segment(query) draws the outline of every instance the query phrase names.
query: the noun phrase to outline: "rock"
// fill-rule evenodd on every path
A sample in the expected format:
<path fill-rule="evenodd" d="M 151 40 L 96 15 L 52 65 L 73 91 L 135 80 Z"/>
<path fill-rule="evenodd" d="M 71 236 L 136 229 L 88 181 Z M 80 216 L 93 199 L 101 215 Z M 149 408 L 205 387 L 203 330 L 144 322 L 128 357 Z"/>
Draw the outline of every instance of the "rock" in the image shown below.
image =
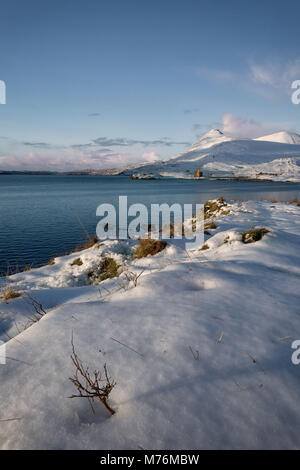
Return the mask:
<path fill-rule="evenodd" d="M 195 171 L 194 176 L 195 178 L 199 178 L 203 176 L 203 174 L 200 169 L 201 168 L 197 168 Z"/>

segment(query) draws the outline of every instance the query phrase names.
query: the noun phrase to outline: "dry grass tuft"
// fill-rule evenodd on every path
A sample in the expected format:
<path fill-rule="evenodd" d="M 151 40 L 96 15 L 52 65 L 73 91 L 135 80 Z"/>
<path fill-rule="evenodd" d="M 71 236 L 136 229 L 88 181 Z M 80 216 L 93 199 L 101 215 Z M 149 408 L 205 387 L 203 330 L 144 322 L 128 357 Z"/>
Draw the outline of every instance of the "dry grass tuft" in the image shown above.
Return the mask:
<path fill-rule="evenodd" d="M 210 229 L 216 229 L 217 227 L 217 226 L 213 220 L 209 222 L 206 222 L 204 228 L 205 230 Z"/>
<path fill-rule="evenodd" d="M 200 251 L 203 251 L 209 249 L 209 246 L 207 244 L 203 244 L 201 248 L 200 247 Z"/>
<path fill-rule="evenodd" d="M 82 266 L 83 264 L 82 260 L 80 259 L 82 258 L 76 258 L 76 260 L 75 258 L 71 264 L 71 266 L 75 266 L 74 265 L 78 266 Z"/>
<path fill-rule="evenodd" d="M 103 259 L 99 265 L 100 274 L 98 277 L 100 281 L 102 281 L 106 279 L 117 277 L 119 275 L 118 272 L 119 266 L 114 259 L 110 257 L 107 257 Z"/>
<path fill-rule="evenodd" d="M 217 200 L 209 200 L 204 203 L 204 219 L 209 219 L 216 216 L 217 215 L 225 215 L 229 214 L 230 211 L 223 208 L 227 206 L 227 204 L 221 195 Z"/>
<path fill-rule="evenodd" d="M 166 242 L 162 240 L 148 239 L 141 239 L 139 240 L 139 244 L 137 247 L 135 251 L 135 258 L 139 259 L 142 258 L 146 257 L 150 255 L 153 256 L 160 252 L 165 248 L 167 244 Z"/>
<path fill-rule="evenodd" d="M 261 228 L 255 229 L 255 228 L 241 233 L 243 243 L 247 244 L 249 243 L 253 243 L 262 239 L 265 234 L 269 232 L 269 230 L 265 228 Z"/>
<path fill-rule="evenodd" d="M 98 243 L 98 238 L 95 236 L 90 236 L 87 241 L 83 244 L 82 245 L 78 245 L 70 254 L 82 251 L 92 247 L 93 246 Z"/>
<path fill-rule="evenodd" d="M 292 199 L 294 200 L 289 201 L 290 203 L 295 204 L 298 206 L 300 206 L 300 201 L 296 198 Z"/>
<path fill-rule="evenodd" d="M 21 296 L 21 293 L 18 292 L 13 290 L 10 286 L 7 286 L 3 293 L 2 292 L 1 299 L 4 300 L 8 300 L 16 298 Z"/>

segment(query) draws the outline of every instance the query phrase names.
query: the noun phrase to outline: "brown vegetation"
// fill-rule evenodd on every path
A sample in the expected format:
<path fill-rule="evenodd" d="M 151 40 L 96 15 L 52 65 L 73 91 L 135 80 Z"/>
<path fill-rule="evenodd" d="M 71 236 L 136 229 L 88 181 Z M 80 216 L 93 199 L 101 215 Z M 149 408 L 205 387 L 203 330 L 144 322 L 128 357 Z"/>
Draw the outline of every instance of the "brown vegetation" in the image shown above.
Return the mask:
<path fill-rule="evenodd" d="M 4 300 L 8 300 L 16 298 L 21 296 L 21 293 L 18 292 L 13 290 L 12 287 L 8 286 L 7 286 L 3 292 L 1 296 L 1 299 Z"/>
<path fill-rule="evenodd" d="M 244 243 L 246 244 L 250 243 L 253 243 L 262 239 L 265 234 L 269 232 L 269 230 L 265 228 L 254 228 L 242 233 L 241 232 L 243 244 Z"/>
<path fill-rule="evenodd" d="M 145 257 L 149 255 L 153 256 L 160 252 L 165 248 L 167 244 L 166 242 L 162 240 L 148 239 L 141 239 L 139 240 L 139 244 L 137 247 L 135 251 L 135 258 L 141 258 Z"/>
<path fill-rule="evenodd" d="M 83 365 L 74 348 L 73 337 L 71 342 L 72 346 L 72 350 L 71 359 L 75 367 L 75 371 L 74 376 L 70 378 L 71 381 L 77 389 L 78 393 L 77 395 L 73 395 L 69 398 L 83 397 L 88 399 L 93 410 L 92 402 L 95 398 L 99 400 L 112 415 L 115 414 L 115 410 L 110 407 L 107 402 L 109 395 L 117 383 L 109 378 L 106 364 L 104 364 L 104 377 L 102 380 L 102 373 L 98 370 L 94 370 L 92 374 L 89 371 L 89 367 Z"/>
<path fill-rule="evenodd" d="M 75 258 L 71 264 L 71 266 L 75 266 L 73 265 L 79 266 L 83 265 L 83 263 L 81 259 L 82 258 L 76 258 L 76 260 Z"/>

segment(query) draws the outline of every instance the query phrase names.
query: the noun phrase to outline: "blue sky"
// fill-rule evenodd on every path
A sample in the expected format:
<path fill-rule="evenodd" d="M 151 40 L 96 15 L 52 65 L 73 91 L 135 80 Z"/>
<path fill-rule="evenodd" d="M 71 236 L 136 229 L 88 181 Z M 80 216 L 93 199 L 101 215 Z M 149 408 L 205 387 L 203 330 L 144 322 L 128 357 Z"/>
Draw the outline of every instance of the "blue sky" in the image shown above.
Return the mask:
<path fill-rule="evenodd" d="M 0 79 L 7 83 L 7 103 L 0 106 L 0 169 L 68 169 L 112 167 L 144 160 L 151 161 L 169 156 L 181 151 L 212 127 L 218 127 L 231 134 L 253 137 L 283 129 L 300 132 L 300 106 L 292 105 L 290 87 L 293 80 L 300 79 L 300 37 L 299 30 L 300 4 L 296 1 L 226 1 L 205 2 L 199 0 L 171 1 L 167 0 L 137 1 L 133 0 L 105 2 L 100 0 L 22 1 L 11 0 L 1 4 L 0 25 Z"/>

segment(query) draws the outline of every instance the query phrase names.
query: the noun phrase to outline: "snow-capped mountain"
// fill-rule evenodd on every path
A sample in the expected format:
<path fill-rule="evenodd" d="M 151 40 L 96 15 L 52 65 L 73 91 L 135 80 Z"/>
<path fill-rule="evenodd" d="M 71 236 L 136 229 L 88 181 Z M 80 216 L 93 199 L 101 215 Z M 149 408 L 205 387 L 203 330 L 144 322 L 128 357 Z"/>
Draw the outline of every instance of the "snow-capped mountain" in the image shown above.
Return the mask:
<path fill-rule="evenodd" d="M 204 149 L 207 149 L 224 142 L 233 140 L 233 138 L 225 135 L 225 134 L 218 129 L 212 129 L 201 137 L 190 147 L 189 147 L 188 151 L 200 151 Z M 168 159 L 169 160 L 176 158 L 176 156 L 174 156 Z"/>
<path fill-rule="evenodd" d="M 241 177 L 287 181 L 300 181 L 300 136 L 294 133 L 282 132 L 253 139 L 245 139 L 228 136 L 217 129 L 212 129 L 186 150 L 165 160 L 151 164 L 143 164 L 126 170 L 122 173 L 129 174 L 133 173 L 139 178 L 145 175 L 157 177 L 193 178 L 195 171 L 199 167 L 204 177 Z"/>
<path fill-rule="evenodd" d="M 295 133 L 291 133 L 284 131 L 276 133 L 269 135 L 263 136 L 256 139 L 254 140 L 264 141 L 275 142 L 289 144 L 300 144 L 300 135 L 299 135 Z"/>

